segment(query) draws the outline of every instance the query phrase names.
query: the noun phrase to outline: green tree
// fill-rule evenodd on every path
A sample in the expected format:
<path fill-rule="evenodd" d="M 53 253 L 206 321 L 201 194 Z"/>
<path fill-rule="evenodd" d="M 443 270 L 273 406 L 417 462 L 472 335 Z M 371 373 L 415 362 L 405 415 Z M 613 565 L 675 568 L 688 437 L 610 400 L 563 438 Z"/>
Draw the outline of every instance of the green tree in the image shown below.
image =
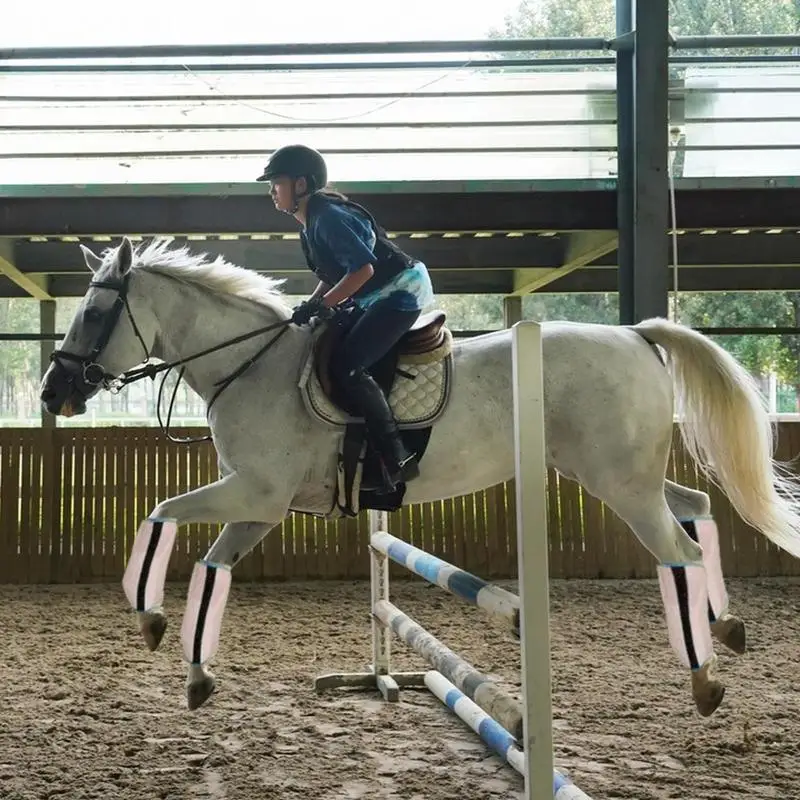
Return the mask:
<path fill-rule="evenodd" d="M 795 34 L 800 29 L 800 0 L 670 0 L 670 30 L 676 35 Z M 615 0 L 522 0 L 514 13 L 507 15 L 502 26 L 489 30 L 490 38 L 614 37 L 616 27 Z M 781 52 L 773 49 L 730 49 L 729 53 L 756 53 Z M 552 54 L 542 52 L 528 55 L 534 57 Z"/>
<path fill-rule="evenodd" d="M 755 292 L 686 293 L 679 296 L 679 318 L 682 323 L 695 327 L 755 327 L 788 326 L 794 324 L 791 307 L 785 292 L 765 291 Z M 726 335 L 717 337 L 717 341 L 734 356 L 754 375 L 764 377 L 770 372 L 776 371 L 781 378 L 793 381 L 794 376 L 786 372 L 787 365 L 780 336 Z"/>
<path fill-rule="evenodd" d="M 618 295 L 614 293 L 588 293 L 552 294 L 534 293 L 523 298 L 523 315 L 525 319 L 546 320 L 563 320 L 609 324 L 617 324 L 619 317 Z"/>
<path fill-rule="evenodd" d="M 712 35 L 761 34 L 793 34 L 797 32 L 800 15 L 800 0 L 670 0 L 670 28 L 674 35 Z M 761 54 L 787 52 L 786 48 L 737 49 L 733 48 L 726 52 L 733 54 Z"/>
<path fill-rule="evenodd" d="M 39 372 L 39 348 L 38 343 L 5 341 L 0 343 L 0 405 L 4 416 L 27 417 L 34 413 L 38 402 L 36 398 Z M 38 330 L 38 301 L 19 298 L 0 298 L 0 331 L 12 333 L 25 333 Z"/>

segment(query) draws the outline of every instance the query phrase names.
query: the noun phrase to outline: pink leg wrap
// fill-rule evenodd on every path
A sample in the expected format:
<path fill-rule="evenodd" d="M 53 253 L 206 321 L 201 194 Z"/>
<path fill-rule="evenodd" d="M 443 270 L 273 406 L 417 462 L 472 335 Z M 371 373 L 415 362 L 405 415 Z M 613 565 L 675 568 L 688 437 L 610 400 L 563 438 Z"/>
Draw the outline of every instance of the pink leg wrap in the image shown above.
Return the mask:
<path fill-rule="evenodd" d="M 703 561 L 706 571 L 709 600 L 709 608 L 711 621 L 715 621 L 727 612 L 729 600 L 722 572 L 717 524 L 712 517 L 701 517 L 694 520 L 683 521 L 682 525 L 689 535 L 698 542 L 703 549 Z"/>
<path fill-rule="evenodd" d="M 200 561 L 196 563 L 191 577 L 181 634 L 185 659 L 191 664 L 201 665 L 212 659 L 218 648 L 222 620 L 231 582 L 231 572 L 229 567 Z"/>
<path fill-rule="evenodd" d="M 135 537 L 131 553 L 124 574 L 122 583 L 125 595 L 133 608 L 140 612 L 148 611 L 162 604 L 164 588 L 169 560 L 175 540 L 177 528 L 176 520 L 152 518 L 142 521 Z"/>
<path fill-rule="evenodd" d="M 678 566 L 674 567 L 659 565 L 657 569 L 662 597 L 664 605 L 670 644 L 683 665 L 693 670 L 699 669 L 714 655 L 708 616 L 709 599 L 706 584 L 706 572 L 704 566 Z"/>

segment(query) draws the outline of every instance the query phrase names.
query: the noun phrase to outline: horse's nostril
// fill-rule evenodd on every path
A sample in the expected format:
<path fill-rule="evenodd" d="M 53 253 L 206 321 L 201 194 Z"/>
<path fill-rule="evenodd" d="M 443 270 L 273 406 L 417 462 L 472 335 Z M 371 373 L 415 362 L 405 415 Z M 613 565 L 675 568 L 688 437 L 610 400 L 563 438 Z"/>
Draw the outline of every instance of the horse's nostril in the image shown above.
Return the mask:
<path fill-rule="evenodd" d="M 49 401 L 55 398 L 55 391 L 50 388 L 44 388 L 41 392 L 40 399 L 45 402 Z"/>

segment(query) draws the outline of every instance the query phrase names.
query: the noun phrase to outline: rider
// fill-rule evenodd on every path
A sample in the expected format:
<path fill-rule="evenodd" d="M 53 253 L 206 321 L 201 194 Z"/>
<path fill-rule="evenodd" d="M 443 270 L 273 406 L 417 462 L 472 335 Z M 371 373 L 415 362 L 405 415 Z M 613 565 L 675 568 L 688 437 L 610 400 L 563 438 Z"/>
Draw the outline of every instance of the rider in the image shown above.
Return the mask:
<path fill-rule="evenodd" d="M 287 145 L 273 152 L 259 181 L 270 181 L 272 198 L 277 210 L 293 215 L 302 226 L 300 238 L 307 265 L 321 280 L 311 296 L 294 309 L 292 321 L 299 326 L 350 299 L 359 308 L 358 319 L 343 339 L 331 367 L 333 377 L 363 415 L 372 439 L 381 455 L 392 486 L 415 479 L 419 472 L 416 455 L 407 451 L 402 441 L 393 413 L 383 392 L 368 370 L 409 330 L 425 307 L 433 302 L 433 290 L 426 266 L 398 248 L 364 207 L 327 188 L 327 166 L 320 152 L 302 145 Z"/>

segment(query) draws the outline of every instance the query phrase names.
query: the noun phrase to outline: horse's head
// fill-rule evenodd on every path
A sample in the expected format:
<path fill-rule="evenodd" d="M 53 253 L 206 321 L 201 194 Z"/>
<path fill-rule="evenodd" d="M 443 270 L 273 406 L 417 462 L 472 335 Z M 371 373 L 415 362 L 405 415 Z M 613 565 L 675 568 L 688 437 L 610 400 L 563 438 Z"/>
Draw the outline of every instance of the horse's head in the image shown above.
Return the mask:
<path fill-rule="evenodd" d="M 144 309 L 137 309 L 139 315 L 134 318 L 129 297 L 134 250 L 127 236 L 117 249 L 108 251 L 103 259 L 81 245 L 87 266 L 93 274 L 89 287 L 67 331 L 62 348 L 51 353 L 51 364 L 43 377 L 40 399 L 50 413 L 66 416 L 85 413 L 87 401 L 102 388 L 108 388 L 116 377 L 147 358 L 154 339 L 154 324 Z"/>

